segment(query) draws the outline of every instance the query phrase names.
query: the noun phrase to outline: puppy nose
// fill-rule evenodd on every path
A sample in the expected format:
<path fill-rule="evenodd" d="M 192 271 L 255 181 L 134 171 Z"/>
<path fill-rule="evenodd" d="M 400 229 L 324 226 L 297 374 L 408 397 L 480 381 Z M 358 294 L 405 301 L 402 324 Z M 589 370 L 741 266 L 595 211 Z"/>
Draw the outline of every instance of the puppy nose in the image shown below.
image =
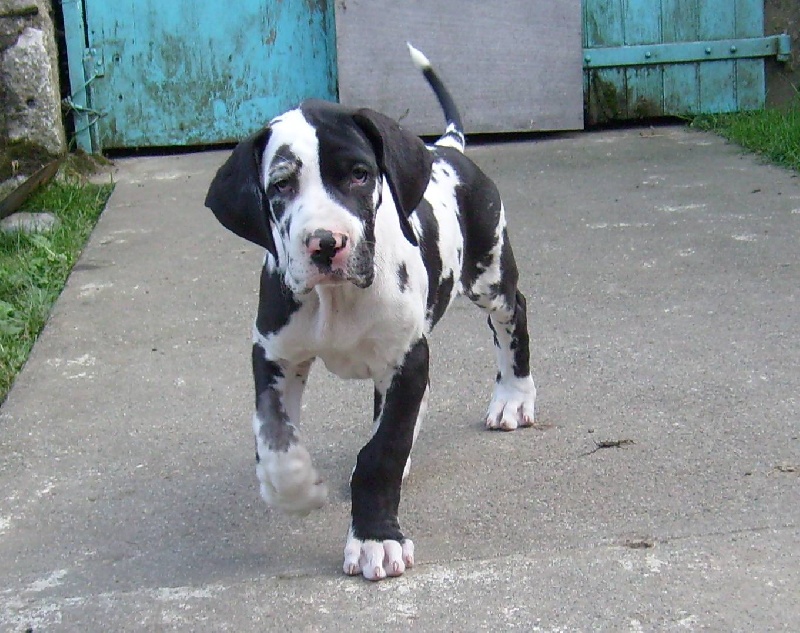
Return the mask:
<path fill-rule="evenodd" d="M 305 243 L 308 252 L 313 263 L 320 267 L 331 267 L 335 256 L 347 248 L 348 238 L 345 234 L 324 229 L 318 229 L 306 238 Z"/>

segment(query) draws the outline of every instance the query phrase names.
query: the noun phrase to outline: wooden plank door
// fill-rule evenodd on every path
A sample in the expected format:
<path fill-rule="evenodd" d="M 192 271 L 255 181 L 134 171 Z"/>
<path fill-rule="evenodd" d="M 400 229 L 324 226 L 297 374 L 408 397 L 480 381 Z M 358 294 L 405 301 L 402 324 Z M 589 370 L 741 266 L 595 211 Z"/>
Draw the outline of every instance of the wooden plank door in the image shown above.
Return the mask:
<path fill-rule="evenodd" d="M 583 128 L 581 18 L 579 0 L 418 0 L 336 0 L 336 18 L 340 101 L 348 105 L 368 105 L 402 121 L 404 127 L 418 134 L 440 134 L 444 128 L 441 112 L 432 93 L 411 62 L 404 42 L 411 42 L 429 57 L 453 94 L 462 113 L 466 130 L 471 133 L 569 129 Z"/>
<path fill-rule="evenodd" d="M 583 0 L 584 19 L 584 87 L 586 116 L 589 123 L 659 116 L 727 112 L 763 107 L 765 99 L 764 57 L 779 52 L 779 45 L 786 45 L 785 38 L 763 38 L 764 22 L 763 0 Z M 603 65 L 597 61 L 610 53 L 619 61 L 619 65 Z"/>
<path fill-rule="evenodd" d="M 307 97 L 336 99 L 335 46 L 332 5 L 325 0 L 298 2 L 283 0 L 238 0 L 232 3 L 213 0 L 83 0 L 86 47 L 84 66 L 90 112 L 96 114 L 93 129 L 94 150 L 111 148 L 202 145 L 236 141 L 264 124 L 269 118 Z M 65 22 L 68 28 L 70 21 L 65 4 Z"/>

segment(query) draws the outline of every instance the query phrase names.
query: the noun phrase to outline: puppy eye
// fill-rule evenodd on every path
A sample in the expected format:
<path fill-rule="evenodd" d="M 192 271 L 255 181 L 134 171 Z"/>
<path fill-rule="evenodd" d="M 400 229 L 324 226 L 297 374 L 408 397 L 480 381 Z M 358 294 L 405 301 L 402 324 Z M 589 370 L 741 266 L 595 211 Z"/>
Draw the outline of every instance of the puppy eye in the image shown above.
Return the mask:
<path fill-rule="evenodd" d="M 351 172 L 351 183 L 355 185 L 362 185 L 366 184 L 370 176 L 370 172 L 366 168 L 360 167 L 355 167 Z"/>
<path fill-rule="evenodd" d="M 288 178 L 283 178 L 272 183 L 275 190 L 280 194 L 287 194 L 292 192 L 293 188 L 291 183 Z"/>

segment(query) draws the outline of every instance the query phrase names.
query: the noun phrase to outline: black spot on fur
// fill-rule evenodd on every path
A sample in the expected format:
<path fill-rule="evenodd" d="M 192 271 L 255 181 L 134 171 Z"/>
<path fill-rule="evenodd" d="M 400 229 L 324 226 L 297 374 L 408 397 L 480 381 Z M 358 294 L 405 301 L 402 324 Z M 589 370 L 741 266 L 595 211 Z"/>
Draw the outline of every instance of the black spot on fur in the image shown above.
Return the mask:
<path fill-rule="evenodd" d="M 256 323 L 256 327 L 261 334 L 266 335 L 277 332 L 288 324 L 290 318 L 300 307 L 293 294 L 284 283 L 282 277 L 279 272 L 270 270 L 265 265 L 262 270 L 260 284 L 260 298 Z"/>
<path fill-rule="evenodd" d="M 452 298 L 455 281 L 455 277 L 451 271 L 445 278 L 443 274 L 443 264 L 439 247 L 440 236 L 438 223 L 434 215 L 432 206 L 424 199 L 417 208 L 416 214 L 421 227 L 420 246 L 422 256 L 424 260 L 429 281 L 426 308 L 427 318 L 432 327 L 439 321 L 445 312 Z"/>
<path fill-rule="evenodd" d="M 409 282 L 409 275 L 406 264 L 405 262 L 402 262 L 398 268 L 397 272 L 399 288 L 401 292 L 405 292 L 408 288 Z"/>
<path fill-rule="evenodd" d="M 464 248 L 462 264 L 461 284 L 468 291 L 483 271 L 491 266 L 493 258 L 492 250 L 497 246 L 497 227 L 500 220 L 501 198 L 496 186 L 473 162 L 456 149 L 447 147 L 436 147 L 433 151 L 435 158 L 442 160 L 442 173 L 453 175 L 453 170 L 461 185 L 457 187 L 456 194 L 459 210 L 459 220 L 464 236 Z"/>
<path fill-rule="evenodd" d="M 429 283 L 428 288 L 427 309 L 429 313 L 432 311 L 435 301 L 442 273 L 443 265 L 439 248 L 439 227 L 429 202 L 423 199 L 417 207 L 416 212 L 421 229 L 420 242 L 420 248 L 428 276 Z"/>
<path fill-rule="evenodd" d="M 496 330 L 491 320 L 491 317 L 488 317 L 487 320 L 488 325 L 492 333 L 494 346 L 497 348 L 501 347 L 498 339 Z"/>
<path fill-rule="evenodd" d="M 437 287 L 434 299 L 428 310 L 428 317 L 433 327 L 438 322 L 444 314 L 449 304 L 453 294 L 453 289 L 455 281 L 452 271 L 448 276 L 441 280 Z"/>
<path fill-rule="evenodd" d="M 297 440 L 294 429 L 284 408 L 280 394 L 276 388 L 279 379 L 284 376 L 282 369 L 274 362 L 266 359 L 264 350 L 260 345 L 254 344 L 252 350 L 253 373 L 255 385 L 256 403 L 256 415 L 260 423 L 258 437 L 273 451 L 287 451 Z"/>

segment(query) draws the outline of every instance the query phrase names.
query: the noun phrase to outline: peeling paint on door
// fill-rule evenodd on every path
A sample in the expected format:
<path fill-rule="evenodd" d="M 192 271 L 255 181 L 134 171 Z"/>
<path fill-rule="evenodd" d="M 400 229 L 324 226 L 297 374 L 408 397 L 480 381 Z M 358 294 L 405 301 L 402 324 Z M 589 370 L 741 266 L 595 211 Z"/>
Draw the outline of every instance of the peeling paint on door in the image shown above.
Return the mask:
<path fill-rule="evenodd" d="M 335 39 L 332 1 L 290 2 L 279 0 L 244 0 L 236 3 L 184 0 L 127 0 L 111 3 L 100 0 L 84 0 L 87 40 L 99 73 L 89 86 L 92 110 L 103 112 L 94 135 L 102 149 L 130 147 L 185 146 L 235 142 L 260 127 L 273 116 L 307 97 L 336 100 Z"/>
<path fill-rule="evenodd" d="M 764 59 L 727 60 L 586 69 L 584 73 L 585 116 L 589 124 L 618 120 L 636 119 L 667 115 L 683 115 L 736 111 L 762 107 L 765 99 Z M 760 37 L 764 30 L 764 13 L 763 0 L 584 0 L 584 49 Z"/>

